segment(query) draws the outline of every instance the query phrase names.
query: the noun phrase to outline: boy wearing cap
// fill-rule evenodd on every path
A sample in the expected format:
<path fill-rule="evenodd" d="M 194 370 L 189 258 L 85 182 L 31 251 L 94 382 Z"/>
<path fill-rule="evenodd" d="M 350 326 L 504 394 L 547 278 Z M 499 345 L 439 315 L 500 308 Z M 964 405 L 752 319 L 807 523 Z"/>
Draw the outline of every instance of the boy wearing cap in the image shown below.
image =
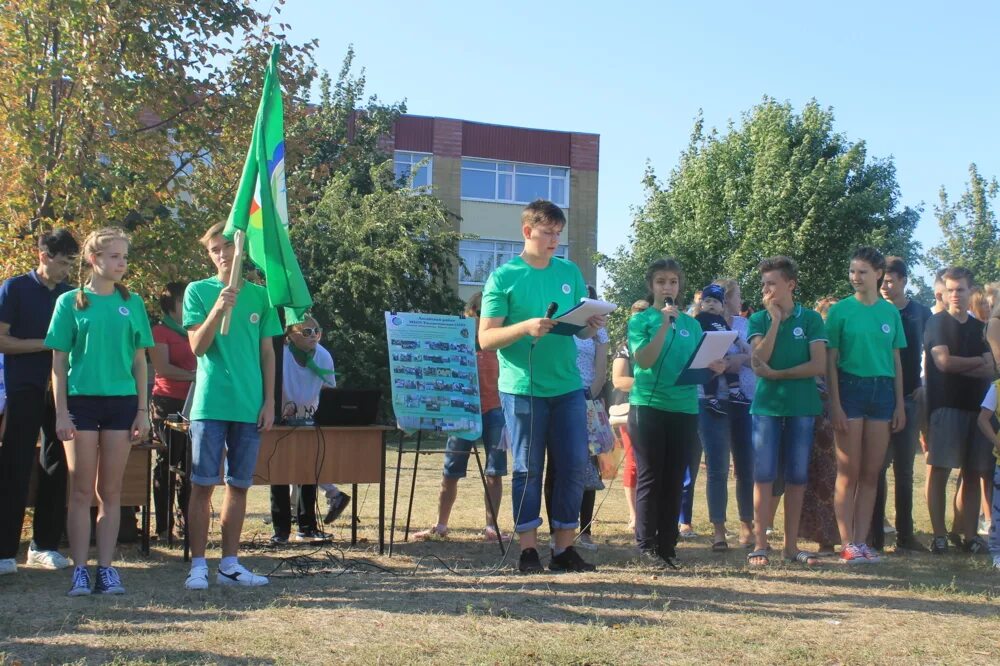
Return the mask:
<path fill-rule="evenodd" d="M 700 311 L 694 318 L 700 323 L 703 331 L 731 331 L 722 314 L 724 310 L 725 291 L 721 285 L 712 284 L 702 289 Z M 703 386 L 707 408 L 719 414 L 727 414 L 725 409 L 718 399 L 718 384 L 720 380 L 719 376 L 715 375 Z M 724 376 L 728 389 L 730 402 L 749 405 L 750 401 L 740 389 L 738 373 L 725 372 Z"/>

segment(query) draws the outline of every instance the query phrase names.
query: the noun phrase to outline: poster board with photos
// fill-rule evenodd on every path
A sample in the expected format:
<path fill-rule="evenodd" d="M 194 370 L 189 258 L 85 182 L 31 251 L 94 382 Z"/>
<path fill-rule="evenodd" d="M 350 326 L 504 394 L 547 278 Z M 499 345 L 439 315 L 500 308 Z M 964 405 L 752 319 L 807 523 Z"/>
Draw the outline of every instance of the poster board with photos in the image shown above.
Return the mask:
<path fill-rule="evenodd" d="M 399 428 L 409 433 L 418 430 L 441 431 L 464 439 L 473 440 L 481 437 L 482 429 L 474 320 L 465 317 L 417 313 L 385 313 L 393 408 Z"/>

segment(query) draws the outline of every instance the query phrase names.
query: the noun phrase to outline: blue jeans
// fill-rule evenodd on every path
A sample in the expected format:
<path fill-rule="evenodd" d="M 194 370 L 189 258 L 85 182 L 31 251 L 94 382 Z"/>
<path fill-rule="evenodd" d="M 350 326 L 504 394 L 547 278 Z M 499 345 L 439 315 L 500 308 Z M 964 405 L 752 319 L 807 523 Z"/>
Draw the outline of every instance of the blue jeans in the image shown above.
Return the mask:
<path fill-rule="evenodd" d="M 546 449 L 550 456 L 549 469 L 553 476 L 553 492 L 550 523 L 554 529 L 577 529 L 582 498 L 584 466 L 589 463 L 586 404 L 583 389 L 554 397 L 532 397 L 500 392 L 501 402 L 511 444 L 513 467 L 511 486 L 515 531 L 519 533 L 533 530 L 542 524 L 540 515 Z"/>
<path fill-rule="evenodd" d="M 706 489 L 710 522 L 714 524 L 726 523 L 728 497 L 728 481 L 731 453 L 736 475 L 736 496 L 739 519 L 745 522 L 753 521 L 753 474 L 754 460 L 749 405 L 732 404 L 728 401 L 719 401 L 726 407 L 727 415 L 721 415 L 705 408 L 703 400 L 699 415 L 699 434 L 704 451 L 707 470 Z"/>
<path fill-rule="evenodd" d="M 782 475 L 786 485 L 805 485 L 808 481 L 808 470 L 813 441 L 815 416 L 775 416 L 753 415 L 753 441 L 755 456 L 754 481 L 758 483 L 773 483 L 778 476 L 779 458 L 782 464 Z"/>
<path fill-rule="evenodd" d="M 482 414 L 482 440 L 486 458 L 485 475 L 490 476 L 505 476 L 507 472 L 507 456 L 501 445 L 502 435 L 504 427 L 504 418 L 502 409 L 498 407 Z M 451 436 L 447 441 L 443 467 L 443 476 L 456 479 L 466 477 L 467 469 L 473 441 Z"/>
<path fill-rule="evenodd" d="M 203 486 L 219 485 L 223 454 L 225 449 L 225 484 L 239 488 L 248 488 L 253 485 L 253 479 L 257 461 L 260 441 L 260 434 L 255 423 L 250 423 L 214 420 L 192 420 L 190 426 L 190 434 L 192 445 L 192 464 L 191 483 Z"/>

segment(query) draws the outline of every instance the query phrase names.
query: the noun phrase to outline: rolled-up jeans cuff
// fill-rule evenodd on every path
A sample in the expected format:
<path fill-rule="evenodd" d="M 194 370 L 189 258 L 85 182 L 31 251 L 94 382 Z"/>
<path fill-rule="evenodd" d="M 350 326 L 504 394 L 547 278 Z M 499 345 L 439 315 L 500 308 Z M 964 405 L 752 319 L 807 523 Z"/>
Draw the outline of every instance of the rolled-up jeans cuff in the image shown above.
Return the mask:
<path fill-rule="evenodd" d="M 542 520 L 540 517 L 531 521 L 515 526 L 515 533 L 521 533 L 528 532 L 536 529 L 542 524 Z M 554 524 L 553 522 L 553 526 L 559 528 Z"/>

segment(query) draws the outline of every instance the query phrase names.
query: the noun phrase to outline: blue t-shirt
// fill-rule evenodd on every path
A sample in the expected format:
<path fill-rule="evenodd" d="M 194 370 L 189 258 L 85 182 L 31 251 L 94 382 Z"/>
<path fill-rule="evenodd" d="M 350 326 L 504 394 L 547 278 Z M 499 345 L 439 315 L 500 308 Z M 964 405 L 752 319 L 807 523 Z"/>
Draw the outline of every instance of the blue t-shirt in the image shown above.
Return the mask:
<path fill-rule="evenodd" d="M 70 286 L 64 282 L 58 284 L 51 290 L 45 286 L 37 272 L 33 270 L 28 273 L 7 279 L 0 287 L 0 321 L 10 325 L 9 336 L 21 339 L 45 339 L 57 300 L 60 295 L 71 290 Z M 52 365 L 52 351 L 45 351 L 7 355 L 4 372 L 7 394 L 26 388 L 47 389 Z"/>

